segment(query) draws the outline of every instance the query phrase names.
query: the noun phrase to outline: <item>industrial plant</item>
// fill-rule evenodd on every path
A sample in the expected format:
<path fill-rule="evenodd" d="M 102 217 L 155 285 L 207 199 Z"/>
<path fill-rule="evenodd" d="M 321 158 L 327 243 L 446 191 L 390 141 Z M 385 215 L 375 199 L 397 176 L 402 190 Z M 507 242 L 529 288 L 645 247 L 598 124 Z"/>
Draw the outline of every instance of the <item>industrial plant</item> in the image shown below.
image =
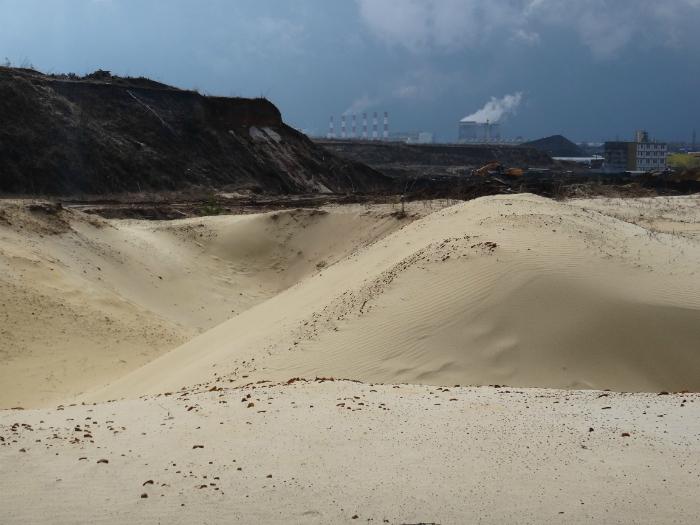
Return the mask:
<path fill-rule="evenodd" d="M 492 97 L 479 109 L 473 113 L 463 118 L 458 122 L 457 137 L 456 142 L 462 144 L 516 144 L 522 140 L 503 139 L 502 135 L 501 124 L 508 116 L 516 112 L 523 99 L 521 92 L 506 95 L 501 98 Z M 383 111 L 383 126 L 380 134 L 380 113 L 375 111 L 372 116 L 371 131 L 367 112 L 361 114 L 361 123 L 359 114 L 347 112 L 343 113 L 338 120 L 334 115 L 329 118 L 328 130 L 325 138 L 331 140 L 364 140 L 402 142 L 412 144 L 429 144 L 435 142 L 435 136 L 433 132 L 425 130 L 421 131 L 396 131 L 391 133 L 389 127 L 389 115 L 388 111 Z"/>
<path fill-rule="evenodd" d="M 491 147 L 495 148 L 519 146 L 525 148 L 532 148 L 550 155 L 553 159 L 578 164 L 590 170 L 612 174 L 663 171 L 667 169 L 669 151 L 678 151 L 666 143 L 651 138 L 646 130 L 636 131 L 632 141 L 617 140 L 579 146 L 559 134 L 529 142 L 521 137 L 513 138 L 504 133 L 504 124 L 510 115 L 515 114 L 523 99 L 522 93 L 517 92 L 500 98 L 492 97 L 481 108 L 457 121 L 456 137 L 444 141 L 436 140 L 435 134 L 430 131 L 390 130 L 389 111 L 354 113 L 347 111 L 338 117 L 330 116 L 327 134 L 319 139 L 331 142 L 380 142 L 413 145 L 428 145 L 437 143 L 442 145 Z M 341 145 L 342 153 L 347 154 L 352 144 Z M 355 160 L 366 161 L 360 154 Z M 363 148 L 362 144 L 357 144 L 357 148 Z M 691 151 L 696 149 L 693 144 Z"/>
<path fill-rule="evenodd" d="M 482 144 L 495 143 L 512 143 L 515 141 L 503 140 L 501 132 L 501 123 L 507 116 L 515 113 L 523 100 L 523 95 L 520 91 L 500 98 L 492 97 L 484 106 L 475 112 L 461 119 L 458 124 L 458 142 Z"/>
<path fill-rule="evenodd" d="M 344 114 L 340 116 L 340 129 L 338 134 L 336 131 L 336 121 L 334 116 L 331 116 L 329 120 L 328 132 L 326 138 L 331 140 L 338 139 L 344 140 L 349 139 L 374 140 L 380 140 L 379 126 L 379 113 L 375 111 L 372 117 L 372 128 L 370 136 L 369 130 L 368 113 L 362 113 L 361 129 L 358 133 L 358 114 L 352 114 L 348 115 Z M 385 141 L 389 140 L 389 113 L 385 111 L 383 114 L 383 126 L 381 136 L 381 140 Z M 348 122 L 351 123 L 348 129 Z"/>
<path fill-rule="evenodd" d="M 462 119 L 459 123 L 458 130 L 458 142 L 463 143 L 482 143 L 499 142 L 501 139 L 500 124 L 497 122 L 490 122 L 488 119 L 485 123 Z"/>

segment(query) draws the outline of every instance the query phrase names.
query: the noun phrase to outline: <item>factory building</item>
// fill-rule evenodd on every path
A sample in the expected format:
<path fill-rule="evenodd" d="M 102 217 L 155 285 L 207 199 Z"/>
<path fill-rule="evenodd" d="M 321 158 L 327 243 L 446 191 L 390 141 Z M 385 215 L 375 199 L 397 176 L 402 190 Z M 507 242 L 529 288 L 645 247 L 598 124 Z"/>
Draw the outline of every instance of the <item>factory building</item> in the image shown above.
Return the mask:
<path fill-rule="evenodd" d="M 358 128 L 358 114 L 352 114 L 348 115 L 344 114 L 340 116 L 340 134 L 336 135 L 336 123 L 334 115 L 330 117 L 328 131 L 326 138 L 332 140 L 340 139 L 345 140 L 349 139 L 353 140 L 357 139 L 368 140 L 381 140 L 385 141 L 389 140 L 389 112 L 384 112 L 380 132 L 380 116 L 378 112 L 374 112 L 372 117 L 371 126 L 371 135 L 370 132 L 367 113 L 362 113 L 362 123 L 361 134 Z"/>
<path fill-rule="evenodd" d="M 497 122 L 492 123 L 488 121 L 484 122 L 479 122 L 473 121 L 463 120 L 459 122 L 458 131 L 458 141 L 461 143 L 472 143 L 495 142 L 499 141 L 501 137 L 500 132 L 500 126 Z"/>
<path fill-rule="evenodd" d="M 434 143 L 434 135 L 432 132 L 402 131 L 395 132 L 391 132 L 388 139 L 393 142 L 403 142 L 409 144 L 430 144 Z"/>
<path fill-rule="evenodd" d="M 604 146 L 604 167 L 606 171 L 612 172 L 635 171 L 648 171 L 665 170 L 667 166 L 667 144 L 649 140 L 649 134 L 645 131 L 636 131 L 634 142 L 606 142 Z"/>
<path fill-rule="evenodd" d="M 417 143 L 422 144 L 431 144 L 435 142 L 435 137 L 433 133 L 431 132 L 419 132 L 418 137 Z"/>

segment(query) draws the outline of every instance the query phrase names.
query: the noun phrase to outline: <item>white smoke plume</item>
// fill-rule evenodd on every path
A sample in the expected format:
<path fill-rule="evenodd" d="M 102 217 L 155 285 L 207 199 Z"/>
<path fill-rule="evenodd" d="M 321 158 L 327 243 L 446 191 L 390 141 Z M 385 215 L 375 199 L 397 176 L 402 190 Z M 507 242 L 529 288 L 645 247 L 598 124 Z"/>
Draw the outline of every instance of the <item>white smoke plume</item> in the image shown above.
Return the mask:
<path fill-rule="evenodd" d="M 353 101 L 353 102 L 343 113 L 343 115 L 348 116 L 354 114 L 359 114 L 366 111 L 375 106 L 380 102 L 376 99 L 372 98 L 365 94 L 361 97 Z"/>
<path fill-rule="evenodd" d="M 500 99 L 493 97 L 480 109 L 474 113 L 465 117 L 461 122 L 472 122 L 485 123 L 488 121 L 495 124 L 505 117 L 516 112 L 522 101 L 523 97 L 522 91 L 507 95 Z"/>

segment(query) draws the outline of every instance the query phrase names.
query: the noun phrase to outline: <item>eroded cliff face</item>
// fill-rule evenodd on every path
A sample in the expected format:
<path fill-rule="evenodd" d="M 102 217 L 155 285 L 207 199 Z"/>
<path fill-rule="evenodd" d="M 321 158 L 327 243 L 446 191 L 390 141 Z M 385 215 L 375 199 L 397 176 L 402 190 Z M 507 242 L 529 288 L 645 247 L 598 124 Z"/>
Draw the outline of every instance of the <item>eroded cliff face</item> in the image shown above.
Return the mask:
<path fill-rule="evenodd" d="M 365 165 L 339 158 L 313 143 L 305 136 L 285 124 L 278 109 L 269 100 L 202 96 L 195 92 L 181 90 L 145 79 L 124 79 L 101 72 L 81 78 L 72 76 L 48 76 L 31 70 L 0 68 L 0 192 L 20 194 L 94 194 L 199 188 L 242 190 L 265 193 L 354 192 L 379 191 L 388 188 L 388 179 Z"/>

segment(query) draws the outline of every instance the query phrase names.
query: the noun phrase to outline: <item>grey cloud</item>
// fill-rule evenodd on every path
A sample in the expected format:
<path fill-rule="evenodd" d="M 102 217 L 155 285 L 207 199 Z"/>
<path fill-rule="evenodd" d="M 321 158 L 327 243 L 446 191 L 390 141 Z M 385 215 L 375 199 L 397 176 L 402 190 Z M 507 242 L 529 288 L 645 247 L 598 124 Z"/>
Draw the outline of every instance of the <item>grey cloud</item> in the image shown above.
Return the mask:
<path fill-rule="evenodd" d="M 489 44 L 505 35 L 535 44 L 541 37 L 540 28 L 571 29 L 596 57 L 607 58 L 614 56 L 636 40 L 663 46 L 682 46 L 691 44 L 696 25 L 700 20 L 700 0 L 666 0 L 662 2 L 655 0 L 356 0 L 363 20 L 374 34 L 392 44 L 402 46 L 416 53 L 435 52 L 450 52 Z"/>

